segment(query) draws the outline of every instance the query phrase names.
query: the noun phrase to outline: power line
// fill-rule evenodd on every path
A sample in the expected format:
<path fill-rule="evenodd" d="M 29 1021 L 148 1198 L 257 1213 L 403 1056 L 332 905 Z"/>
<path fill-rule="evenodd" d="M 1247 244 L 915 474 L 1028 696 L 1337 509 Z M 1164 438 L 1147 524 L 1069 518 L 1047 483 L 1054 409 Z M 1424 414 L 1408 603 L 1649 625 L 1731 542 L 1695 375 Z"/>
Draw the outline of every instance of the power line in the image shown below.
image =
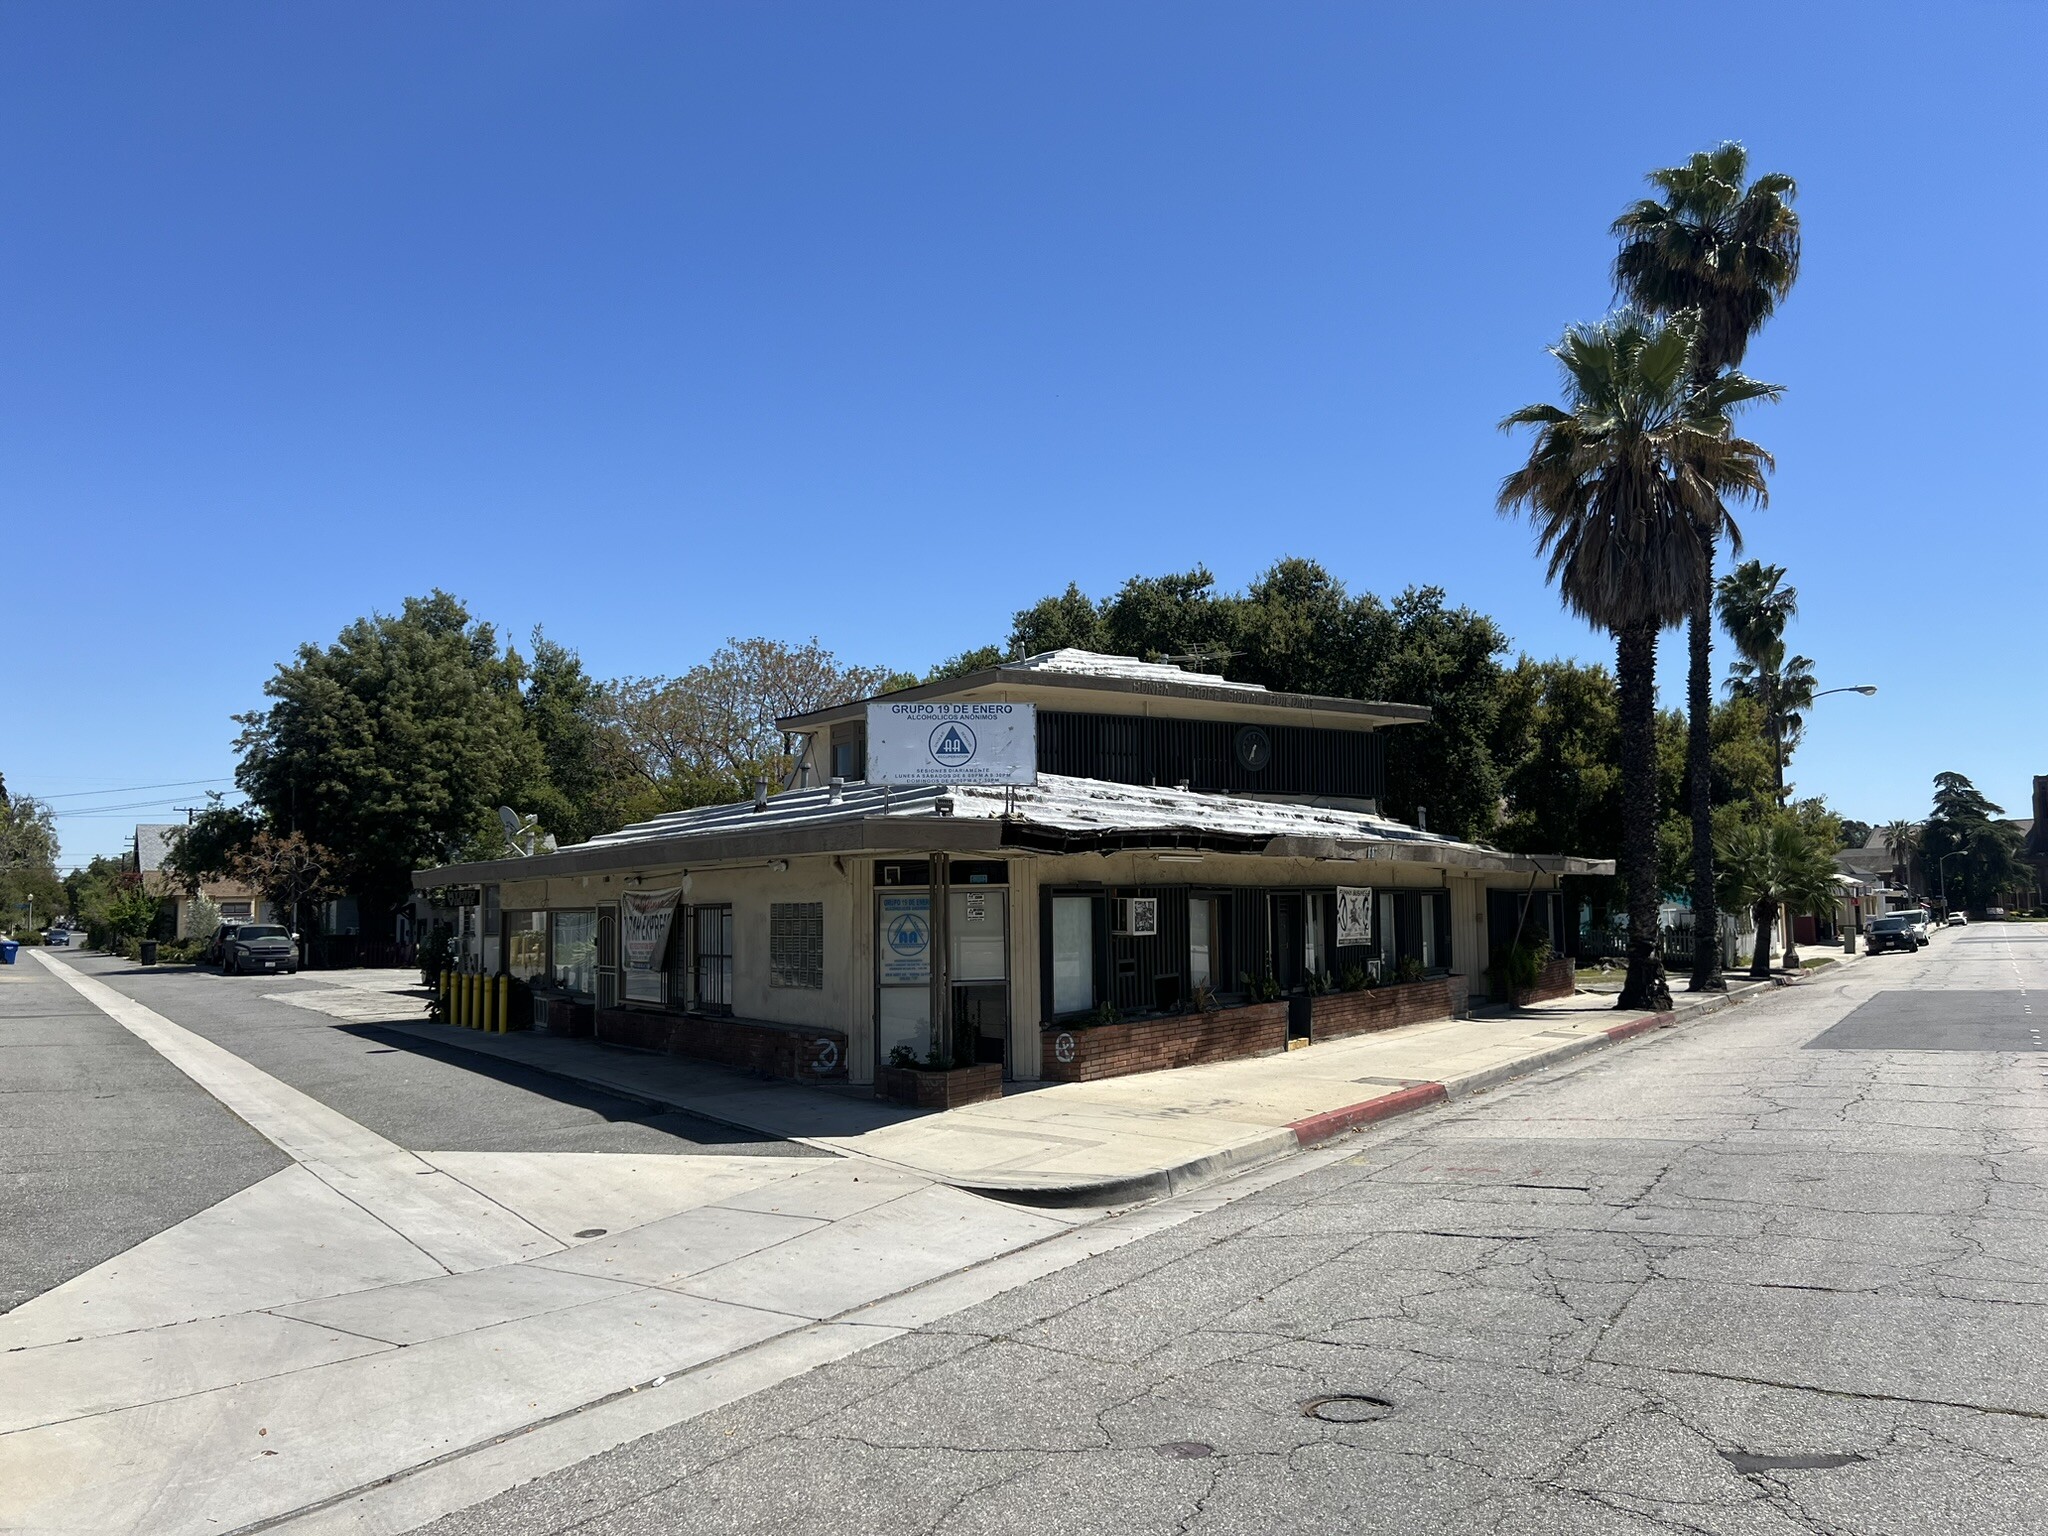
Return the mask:
<path fill-rule="evenodd" d="M 173 788 L 180 789 L 220 783 L 232 782 L 232 778 L 221 777 L 192 781 L 180 781 L 134 786 L 126 786 L 88 791 L 78 791 L 52 795 L 38 795 L 22 792 L 26 798 L 44 801 L 138 792 L 162 788 Z"/>

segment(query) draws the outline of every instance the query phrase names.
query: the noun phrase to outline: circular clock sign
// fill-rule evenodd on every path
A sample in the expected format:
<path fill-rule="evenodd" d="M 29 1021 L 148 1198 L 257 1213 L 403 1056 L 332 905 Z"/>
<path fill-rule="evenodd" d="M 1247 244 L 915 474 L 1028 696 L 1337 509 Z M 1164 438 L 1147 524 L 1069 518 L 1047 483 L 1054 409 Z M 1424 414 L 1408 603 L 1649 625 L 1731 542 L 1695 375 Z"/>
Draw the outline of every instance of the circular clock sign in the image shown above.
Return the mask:
<path fill-rule="evenodd" d="M 1258 726 L 1246 726 L 1239 729 L 1235 738 L 1235 755 L 1240 765 L 1249 772 L 1260 772 L 1269 764 L 1272 756 L 1272 744 L 1266 731 Z"/>

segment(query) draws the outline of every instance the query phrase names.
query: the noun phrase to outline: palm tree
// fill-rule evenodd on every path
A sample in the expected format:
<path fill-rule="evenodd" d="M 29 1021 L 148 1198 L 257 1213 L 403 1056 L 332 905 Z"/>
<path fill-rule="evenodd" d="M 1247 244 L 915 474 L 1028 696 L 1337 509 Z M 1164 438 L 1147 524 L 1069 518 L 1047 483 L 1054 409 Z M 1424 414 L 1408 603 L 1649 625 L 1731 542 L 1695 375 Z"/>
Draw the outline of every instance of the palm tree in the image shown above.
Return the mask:
<path fill-rule="evenodd" d="M 1803 731 L 1804 715 L 1815 699 L 1818 683 L 1811 658 L 1800 655 L 1787 656 L 1782 636 L 1783 616 L 1775 624 L 1744 607 L 1755 594 L 1737 589 L 1731 605 L 1729 585 L 1759 564 L 1752 561 L 1721 581 L 1723 622 L 1733 633 L 1741 632 L 1738 647 L 1743 657 L 1729 666 L 1728 688 L 1731 696 L 1755 699 L 1763 706 L 1773 755 L 1774 789 L 1779 804 L 1786 798 L 1785 761 Z M 1784 589 L 1784 616 L 1796 610 L 1796 591 Z M 1782 568 L 1765 567 L 1764 571 L 1782 577 Z"/>
<path fill-rule="evenodd" d="M 1885 824 L 1881 831 L 1885 846 L 1902 874 L 1905 885 L 1910 888 L 1913 856 L 1919 851 L 1921 840 L 1920 829 L 1908 820 L 1897 819 Z"/>
<path fill-rule="evenodd" d="M 1696 383 L 1742 362 L 1746 346 L 1796 282 L 1800 257 L 1800 231 L 1793 178 L 1778 174 L 1762 175 L 1746 187 L 1747 151 L 1738 143 L 1725 143 L 1680 165 L 1651 172 L 1648 179 L 1662 197 L 1638 201 L 1615 221 L 1612 231 L 1621 242 L 1614 262 L 1614 284 L 1640 308 L 1668 316 L 1688 312 L 1697 317 Z M 1693 848 L 1693 896 L 1696 940 L 1690 990 L 1722 990 L 1714 870 L 1711 782 L 1713 564 L 1716 547 L 1724 535 L 1739 553 L 1741 532 L 1723 508 L 1699 526 L 1703 554 L 1699 584 L 1690 595 L 1687 767 Z"/>
<path fill-rule="evenodd" d="M 1764 501 L 1769 457 L 1761 447 L 1732 435 L 1731 412 L 1746 402 L 1776 397 L 1778 389 L 1729 371 L 1702 376 L 1695 365 L 1693 326 L 1625 311 L 1595 325 L 1572 328 L 1552 351 L 1563 367 L 1568 405 L 1528 405 L 1503 420 L 1503 429 L 1530 426 L 1537 435 L 1526 464 L 1504 479 L 1497 502 L 1502 514 L 1524 510 L 1536 526 L 1538 547 L 1549 556 L 1547 573 L 1568 608 L 1616 637 L 1623 793 L 1623 872 L 1629 889 L 1629 968 L 1618 1007 L 1669 1010 L 1671 1002 L 1656 939 L 1659 899 L 1654 731 L 1656 648 L 1660 630 L 1683 620 L 1704 570 L 1701 529 L 1719 516 L 1724 499 Z"/>
<path fill-rule="evenodd" d="M 1762 820 L 1743 822 L 1717 846 L 1719 897 L 1731 907 L 1748 906 L 1756 929 L 1749 975 L 1760 980 L 1770 975 L 1770 948 L 1780 909 L 1784 909 L 1786 933 L 1784 967 L 1789 971 L 1799 968 L 1791 918 L 1796 911 L 1812 911 L 1824 901 L 1833 901 L 1833 860 L 1791 816 L 1774 813 Z"/>

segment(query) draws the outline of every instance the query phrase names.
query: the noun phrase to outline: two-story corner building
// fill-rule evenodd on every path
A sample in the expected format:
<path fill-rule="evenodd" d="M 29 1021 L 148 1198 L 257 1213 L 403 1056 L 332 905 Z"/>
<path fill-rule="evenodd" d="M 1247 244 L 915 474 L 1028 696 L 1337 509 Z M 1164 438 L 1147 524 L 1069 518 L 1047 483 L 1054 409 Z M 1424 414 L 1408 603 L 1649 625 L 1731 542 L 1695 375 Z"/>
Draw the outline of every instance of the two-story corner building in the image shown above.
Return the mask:
<path fill-rule="evenodd" d="M 473 907 L 476 963 L 585 1005 L 600 1037 L 811 1076 L 840 1074 L 866 1083 L 899 1045 L 924 1055 L 939 1025 L 970 1026 L 981 1056 L 1020 1080 L 1041 1076 L 1041 1027 L 1093 1019 L 1188 1016 L 1244 997 L 1298 994 L 1363 976 L 1452 975 L 1483 991 L 1490 960 L 1520 932 L 1563 946 L 1560 876 L 1613 873 L 1610 861 L 1514 855 L 1430 833 L 1384 817 L 1384 733 L 1428 721 L 1420 706 L 1287 694 L 1127 658 L 1060 650 L 892 694 L 889 701 L 1033 704 L 1038 781 L 1029 787 L 889 786 L 867 780 L 866 700 L 781 721 L 800 744 L 791 788 L 755 802 L 674 813 L 554 853 L 419 871 L 419 888 Z M 663 934 L 633 920 L 651 905 L 674 913 Z M 636 975 L 621 932 L 643 936 Z M 645 945 L 664 946 L 650 972 Z"/>

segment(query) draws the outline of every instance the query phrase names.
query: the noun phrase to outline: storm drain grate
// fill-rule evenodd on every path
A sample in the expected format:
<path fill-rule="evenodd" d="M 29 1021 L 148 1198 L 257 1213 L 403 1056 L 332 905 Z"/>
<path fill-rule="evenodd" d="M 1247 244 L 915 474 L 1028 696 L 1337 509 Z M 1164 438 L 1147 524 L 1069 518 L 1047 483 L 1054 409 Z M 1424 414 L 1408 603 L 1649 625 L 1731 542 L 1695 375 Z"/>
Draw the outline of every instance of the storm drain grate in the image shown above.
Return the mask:
<path fill-rule="evenodd" d="M 1394 1411 L 1394 1405 L 1388 1401 L 1371 1395 L 1348 1393 L 1336 1393 L 1311 1398 L 1300 1404 L 1303 1415 L 1327 1422 L 1344 1424 L 1368 1422 L 1384 1418 Z"/>
<path fill-rule="evenodd" d="M 1741 1451 L 1722 1450 L 1718 1453 L 1743 1475 L 1796 1470 L 1829 1470 L 1865 1461 L 1865 1457 L 1855 1454 L 1767 1455 Z"/>

